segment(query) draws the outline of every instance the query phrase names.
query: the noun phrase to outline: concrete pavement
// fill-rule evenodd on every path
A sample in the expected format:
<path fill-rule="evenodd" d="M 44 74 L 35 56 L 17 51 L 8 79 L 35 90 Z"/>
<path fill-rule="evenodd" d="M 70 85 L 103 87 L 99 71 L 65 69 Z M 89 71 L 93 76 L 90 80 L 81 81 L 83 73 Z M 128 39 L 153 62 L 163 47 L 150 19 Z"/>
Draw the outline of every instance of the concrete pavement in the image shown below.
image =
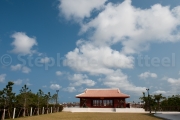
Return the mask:
<path fill-rule="evenodd" d="M 159 117 L 169 120 L 180 120 L 180 112 L 162 112 L 160 113 L 156 113 L 153 115 Z"/>

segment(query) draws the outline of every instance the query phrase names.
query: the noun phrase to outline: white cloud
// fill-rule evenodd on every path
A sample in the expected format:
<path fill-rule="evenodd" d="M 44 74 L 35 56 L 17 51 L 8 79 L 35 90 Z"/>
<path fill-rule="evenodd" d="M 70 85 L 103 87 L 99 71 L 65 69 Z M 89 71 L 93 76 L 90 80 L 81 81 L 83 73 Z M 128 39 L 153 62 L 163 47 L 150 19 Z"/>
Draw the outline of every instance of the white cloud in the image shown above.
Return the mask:
<path fill-rule="evenodd" d="M 164 77 L 163 81 L 164 80 L 166 80 L 169 84 L 168 85 L 170 86 L 167 86 L 171 89 L 167 92 L 169 95 L 175 94 L 179 94 L 180 88 L 180 78 L 175 79 L 175 78 Z"/>
<path fill-rule="evenodd" d="M 43 58 L 40 60 L 40 63 L 47 63 L 51 61 L 51 59 L 47 57 Z"/>
<path fill-rule="evenodd" d="M 75 87 L 66 87 L 68 88 L 64 88 L 63 91 L 74 92 L 76 91 Z"/>
<path fill-rule="evenodd" d="M 92 74 L 102 74 L 111 73 L 112 71 L 111 67 L 112 68 L 133 68 L 134 60 L 135 59 L 131 56 L 127 56 L 123 54 L 122 54 L 118 51 L 114 50 L 107 46 L 103 46 L 97 47 L 92 44 L 88 43 L 84 43 L 86 44 L 79 45 L 79 48 L 77 48 L 73 51 L 69 52 L 66 56 L 66 58 L 68 59 L 64 60 L 64 64 L 78 71 L 83 71 L 88 72 Z"/>
<path fill-rule="evenodd" d="M 147 72 L 143 72 L 145 73 L 141 73 L 139 76 L 140 79 L 155 78 L 157 78 L 157 74 L 155 73 Z"/>
<path fill-rule="evenodd" d="M 20 64 L 16 64 L 18 65 L 11 65 L 11 70 L 14 71 L 21 70 L 22 65 Z"/>
<path fill-rule="evenodd" d="M 167 81 L 171 84 L 175 85 L 179 85 L 180 87 L 180 78 L 176 79 L 172 78 L 168 78 Z"/>
<path fill-rule="evenodd" d="M 12 42 L 12 46 L 14 46 L 14 50 L 13 48 L 12 52 L 19 54 L 17 53 L 24 54 L 31 54 L 35 51 L 32 50 L 33 46 L 37 45 L 36 39 L 34 38 L 28 37 L 25 33 L 21 32 L 17 32 L 15 33 L 10 37 L 14 38 L 14 41 Z"/>
<path fill-rule="evenodd" d="M 28 86 L 33 85 L 29 82 L 31 81 L 27 78 L 28 79 L 19 79 L 12 81 L 15 85 L 20 85 L 24 84 Z"/>
<path fill-rule="evenodd" d="M 146 9 L 137 8 L 131 5 L 131 0 L 126 0 L 122 3 L 114 4 L 109 2 L 106 4 L 102 4 L 104 7 L 97 16 L 92 16 L 92 18 L 87 20 L 80 23 L 81 27 L 80 34 L 85 34 L 91 36 L 85 41 L 79 40 L 77 43 L 77 48 L 71 51 L 66 54 L 66 60 L 64 60 L 64 64 L 68 66 L 74 70 L 80 72 L 85 72 L 92 75 L 102 75 L 106 77 L 100 79 L 103 85 L 110 87 L 117 87 L 123 90 L 132 92 L 141 93 L 147 88 L 137 86 L 129 81 L 127 75 L 121 72 L 121 69 L 132 69 L 134 66 L 134 58 L 132 55 L 149 49 L 151 43 L 171 42 L 175 42 L 180 41 L 180 32 L 177 27 L 180 26 L 180 6 L 171 9 L 171 8 L 167 6 L 163 6 L 159 4 L 154 5 L 150 8 Z M 87 14 L 83 13 L 75 14 L 78 11 L 70 12 L 71 10 L 66 9 L 66 11 L 60 11 L 64 13 L 67 19 L 72 18 L 70 17 L 83 19 L 85 17 L 91 18 L 90 12 Z M 73 78 L 79 78 L 77 79 L 70 79 L 76 84 L 70 84 L 76 86 L 82 85 L 80 78 L 81 79 L 87 79 L 84 74 L 80 74 Z M 157 78 L 157 74 L 148 72 L 146 72 L 139 75 L 140 78 L 145 79 L 149 77 L 153 78 Z M 120 48 L 113 49 L 112 45 L 119 45 Z M 178 82 L 171 80 L 171 83 Z M 64 10 L 66 8 L 60 8 Z M 75 82 L 79 80 L 80 82 Z"/>
<path fill-rule="evenodd" d="M 58 90 L 62 87 L 60 85 L 56 84 L 51 84 L 50 87 L 52 90 Z"/>
<path fill-rule="evenodd" d="M 103 81 L 102 81 L 104 85 L 109 87 L 112 88 L 118 88 L 123 91 L 128 91 L 133 93 L 140 94 L 147 89 L 144 87 L 138 87 L 134 85 L 128 81 L 128 76 L 122 73 L 121 70 L 117 70 L 112 73 L 105 76 L 107 77 L 103 78 Z"/>
<path fill-rule="evenodd" d="M 25 79 L 25 83 L 27 86 L 31 86 L 33 84 L 31 84 L 29 79 Z"/>
<path fill-rule="evenodd" d="M 63 73 L 60 71 L 56 71 L 56 75 L 59 76 L 61 76 Z"/>
<path fill-rule="evenodd" d="M 162 78 L 160 79 L 162 80 L 167 80 L 169 78 L 165 76 Z"/>
<path fill-rule="evenodd" d="M 27 86 L 31 86 L 32 84 L 28 82 L 26 84 Z"/>
<path fill-rule="evenodd" d="M 168 91 L 158 90 L 156 91 L 154 91 L 153 94 L 166 94 L 167 92 Z"/>
<path fill-rule="evenodd" d="M 43 88 L 47 88 L 47 86 L 45 85 L 42 86 Z"/>
<path fill-rule="evenodd" d="M 71 86 L 79 86 L 84 85 L 89 86 L 93 86 L 97 83 L 96 82 L 90 79 L 89 80 L 87 75 L 79 74 L 74 74 L 74 75 L 69 77 L 69 81 L 70 80 L 74 83 L 70 83 Z"/>
<path fill-rule="evenodd" d="M 101 47 L 102 46 L 95 46 L 92 44 L 85 42 L 82 44 L 83 41 L 79 41 L 76 43 L 80 46 L 73 51 L 69 52 L 66 56 L 67 59 L 63 62 L 67 65 L 73 69 L 74 69 L 81 72 L 87 72 L 92 75 L 105 75 L 106 77 L 101 80 L 102 84 L 108 87 L 117 88 L 119 88 L 126 91 L 129 91 L 137 93 L 141 93 L 147 88 L 143 87 L 138 87 L 134 85 L 128 81 L 128 76 L 122 73 L 120 69 L 125 68 L 133 68 L 134 64 L 134 57 L 125 55 L 115 50 L 113 50 L 109 47 L 105 46 Z M 72 86 L 80 86 L 84 84 L 89 84 L 90 81 L 85 81 L 86 78 L 87 80 L 87 76 L 82 74 L 74 74 L 74 76 L 70 78 L 68 78 L 72 81 L 77 81 L 70 84 Z"/>
<path fill-rule="evenodd" d="M 81 93 L 85 91 L 86 90 L 82 87 L 75 88 L 78 90 L 76 91 Z"/>
<path fill-rule="evenodd" d="M 4 82 L 5 80 L 6 74 L 1 74 L 0 77 L 0 82 Z"/>
<path fill-rule="evenodd" d="M 20 79 L 17 80 L 12 82 L 16 85 L 21 85 L 22 84 L 22 80 Z"/>
<path fill-rule="evenodd" d="M 90 13 L 95 9 L 101 9 L 99 8 L 103 7 L 104 3 L 108 0 L 60 0 L 60 4 L 61 3 L 59 6 L 60 12 L 65 15 L 66 19 L 68 19 L 68 20 L 72 18 L 76 19 L 75 20 L 79 19 L 83 19 L 85 17 L 90 17 Z"/>
<path fill-rule="evenodd" d="M 27 73 L 31 72 L 31 69 L 25 66 L 22 67 L 22 71 L 23 73 Z"/>
<path fill-rule="evenodd" d="M 82 26 L 81 33 L 88 32 L 93 30 L 91 40 L 98 45 L 103 44 L 108 44 L 110 45 L 115 44 L 119 42 L 121 43 L 123 47 L 121 51 L 122 52 L 126 54 L 128 54 L 137 53 L 148 49 L 151 42 L 157 42 L 155 43 L 166 42 L 175 42 L 180 40 L 180 32 L 177 28 L 180 24 L 180 14 L 179 9 L 180 11 L 180 6 L 177 7 L 173 9 L 169 9 L 171 8 L 167 6 L 161 6 L 160 4 L 156 4 L 151 7 L 152 8 L 147 9 L 143 9 L 137 8 L 131 5 L 131 1 L 130 0 L 126 0 L 120 4 L 116 4 L 108 3 L 103 11 L 98 14 L 98 16 L 93 19 L 89 22 L 88 23 L 84 22 Z"/>
<path fill-rule="evenodd" d="M 16 71 L 20 70 L 24 73 L 28 73 L 31 72 L 31 69 L 27 67 L 20 64 L 16 64 L 18 65 L 11 65 L 11 69 L 12 71 Z"/>

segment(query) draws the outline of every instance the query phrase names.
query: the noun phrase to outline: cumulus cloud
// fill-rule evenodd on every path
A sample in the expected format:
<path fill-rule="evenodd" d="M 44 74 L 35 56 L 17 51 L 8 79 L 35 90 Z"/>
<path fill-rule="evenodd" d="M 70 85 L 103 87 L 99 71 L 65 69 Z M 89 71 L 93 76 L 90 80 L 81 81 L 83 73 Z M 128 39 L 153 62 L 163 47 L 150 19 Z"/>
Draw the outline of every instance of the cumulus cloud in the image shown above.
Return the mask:
<path fill-rule="evenodd" d="M 157 42 L 155 43 L 166 42 L 174 42 L 179 41 L 180 36 L 180 32 L 177 28 L 180 24 L 180 14 L 179 12 L 180 6 L 177 7 L 172 9 L 171 10 L 169 6 L 163 6 L 159 4 L 154 4 L 151 8 L 147 9 L 143 9 L 137 8 L 131 5 L 131 1 L 130 0 L 126 0 L 120 4 L 118 4 L 108 3 L 103 11 L 98 14 L 98 16 L 93 19 L 89 22 L 87 23 L 85 22 L 82 26 L 81 33 L 89 32 L 88 31 L 88 30 L 92 31 L 93 28 L 92 36 L 90 39 L 97 44 L 108 44 L 110 45 L 115 44 L 119 42 L 121 43 L 123 47 L 121 51 L 126 54 L 131 54 L 140 52 L 148 49 L 151 42 Z"/>
<path fill-rule="evenodd" d="M 122 54 L 118 51 L 114 50 L 107 46 L 103 46 L 97 47 L 92 44 L 88 43 L 86 43 L 82 45 L 79 45 L 79 48 L 77 48 L 73 51 L 72 51 L 65 55 L 67 56 L 65 57 L 68 59 L 64 60 L 64 64 L 78 71 L 80 71 L 84 72 L 84 71 L 88 72 L 92 74 L 102 74 L 111 73 L 112 71 L 111 67 L 112 68 L 133 68 L 134 60 L 135 59 L 131 56 L 127 56 L 123 54 Z"/>
<path fill-rule="evenodd" d="M 16 65 L 11 65 L 11 69 L 12 71 L 16 71 L 20 70 L 24 73 L 27 73 L 31 72 L 31 69 L 27 67 L 22 65 L 23 64 L 18 64 Z"/>
<path fill-rule="evenodd" d="M 90 17 L 91 12 L 95 9 L 97 10 L 101 8 L 107 0 L 60 0 L 60 4 L 59 7 L 60 13 L 62 13 L 68 20 L 72 18 L 76 20 L 79 19 L 81 20 L 82 19 L 86 17 Z"/>
<path fill-rule="evenodd" d="M 47 86 L 45 85 L 42 86 L 43 88 L 47 88 Z"/>
<path fill-rule="evenodd" d="M 22 67 L 22 71 L 23 73 L 27 73 L 31 72 L 31 69 L 25 66 Z"/>
<path fill-rule="evenodd" d="M 167 81 L 169 83 L 168 86 L 169 84 L 168 88 L 169 86 L 169 91 L 166 93 L 169 93 L 169 95 L 175 94 L 179 94 L 180 88 L 180 78 L 175 79 L 177 78 L 163 77 L 163 80 Z"/>
<path fill-rule="evenodd" d="M 168 78 L 167 81 L 171 84 L 175 85 L 179 85 L 180 87 L 180 78 L 177 79 L 173 78 Z"/>
<path fill-rule="evenodd" d="M 166 94 L 167 92 L 168 91 L 158 90 L 153 92 L 155 94 Z"/>
<path fill-rule="evenodd" d="M 163 6 L 159 4 L 156 4 L 147 9 L 137 8 L 131 5 L 131 0 L 125 0 L 124 2 L 115 4 L 107 1 L 107 4 L 101 3 L 101 7 L 103 4 L 103 8 L 96 15 L 91 16 L 91 9 L 86 9 L 90 12 L 85 13 L 81 13 L 75 10 L 73 12 L 74 7 L 80 7 L 76 4 L 72 4 L 74 5 L 71 10 L 65 9 L 65 1 L 62 1 L 60 6 L 61 12 L 65 15 L 67 19 L 73 18 L 77 18 L 84 19 L 86 17 L 93 18 L 87 20 L 80 23 L 81 27 L 80 34 L 85 34 L 90 36 L 84 40 L 80 40 L 77 42 L 77 46 L 74 50 L 67 53 L 64 61 L 64 65 L 68 66 L 74 70 L 80 72 L 85 72 L 89 74 L 96 76 L 101 75 L 105 76 L 99 79 L 103 85 L 110 87 L 117 87 L 124 90 L 138 93 L 142 93 L 146 89 L 145 87 L 137 86 L 129 81 L 128 75 L 122 73 L 122 69 L 134 69 L 134 59 L 133 55 L 149 49 L 151 44 L 151 43 L 174 42 L 180 41 L 180 33 L 179 29 L 180 23 L 180 6 L 173 8 L 168 7 L 170 6 Z M 148 72 L 146 72 L 139 75 L 139 77 L 143 79 L 149 78 L 157 78 L 157 74 Z M 79 74 L 81 77 L 81 79 L 87 79 L 84 74 Z M 73 85 L 82 85 L 81 80 Z M 118 45 L 121 47 L 114 49 L 112 46 L 114 45 Z M 171 80 L 171 83 L 178 82 Z"/>
<path fill-rule="evenodd" d="M 45 57 L 40 59 L 40 63 L 46 63 L 50 62 L 51 59 L 49 57 Z"/>
<path fill-rule="evenodd" d="M 20 64 L 16 64 L 18 65 L 11 65 L 11 70 L 14 71 L 21 70 L 22 65 Z"/>
<path fill-rule="evenodd" d="M 157 78 L 157 74 L 155 73 L 147 72 L 143 72 L 145 73 L 141 73 L 139 76 L 140 79 L 155 78 Z"/>
<path fill-rule="evenodd" d="M 81 74 L 74 74 L 74 75 L 69 77 L 69 81 L 70 80 L 74 83 L 69 84 L 72 86 L 78 86 L 85 85 L 91 87 L 89 86 L 93 86 L 97 83 L 96 82 L 88 78 L 88 76 L 84 74 L 85 75 Z"/>
<path fill-rule="evenodd" d="M 54 90 L 58 90 L 62 87 L 58 84 L 51 84 L 50 87 L 50 89 Z"/>
<path fill-rule="evenodd" d="M 56 71 L 56 75 L 59 76 L 61 76 L 63 73 L 60 71 Z"/>
<path fill-rule="evenodd" d="M 21 85 L 23 81 L 24 80 L 19 79 L 15 81 L 12 82 L 16 85 Z"/>
<path fill-rule="evenodd" d="M 29 79 L 25 79 L 23 80 L 24 82 L 27 86 L 31 86 L 33 84 L 31 84 Z"/>
<path fill-rule="evenodd" d="M 71 92 L 75 92 L 76 91 L 75 87 L 66 87 L 68 88 L 64 88 L 63 91 Z"/>
<path fill-rule="evenodd" d="M 5 80 L 6 74 L 1 74 L 0 77 L 0 82 L 4 82 Z"/>
<path fill-rule="evenodd" d="M 33 46 L 37 45 L 36 39 L 34 38 L 29 37 L 23 32 L 18 32 L 14 33 L 11 37 L 15 39 L 14 40 L 11 45 L 15 48 L 11 51 L 18 54 L 20 53 L 21 54 L 26 54 L 24 55 L 29 54 L 31 54 L 35 51 L 31 49 L 33 48 Z"/>
<path fill-rule="evenodd" d="M 120 89 L 134 92 L 139 93 L 141 93 L 147 88 L 143 87 L 138 87 L 134 85 L 128 81 L 128 76 L 122 73 L 120 69 L 122 69 L 126 68 L 130 69 L 134 67 L 134 58 L 131 56 L 129 56 L 122 54 L 118 51 L 114 50 L 107 46 L 99 47 L 93 45 L 89 43 L 84 43 L 86 44 L 79 45 L 79 48 L 77 48 L 73 51 L 69 52 L 66 56 L 66 60 L 64 61 L 65 65 L 67 65 L 73 69 L 77 71 L 83 72 L 87 72 L 92 75 L 102 75 L 106 76 L 102 81 L 101 80 L 102 84 L 108 87 L 113 87 L 120 88 Z M 90 84 L 85 82 L 88 82 L 83 79 L 87 79 L 87 76 L 82 74 L 73 74 L 75 75 L 69 79 L 73 80 L 78 82 L 71 83 L 71 86 L 79 86 L 84 84 L 82 83 Z"/>
<path fill-rule="evenodd" d="M 127 91 L 138 94 L 140 94 L 147 89 L 144 87 L 139 87 L 129 82 L 128 77 L 126 74 L 122 73 L 120 69 L 117 70 L 110 74 L 109 74 L 105 76 L 107 77 L 103 78 L 102 83 L 106 86 L 110 87 L 111 88 L 119 88 L 120 90 Z"/>

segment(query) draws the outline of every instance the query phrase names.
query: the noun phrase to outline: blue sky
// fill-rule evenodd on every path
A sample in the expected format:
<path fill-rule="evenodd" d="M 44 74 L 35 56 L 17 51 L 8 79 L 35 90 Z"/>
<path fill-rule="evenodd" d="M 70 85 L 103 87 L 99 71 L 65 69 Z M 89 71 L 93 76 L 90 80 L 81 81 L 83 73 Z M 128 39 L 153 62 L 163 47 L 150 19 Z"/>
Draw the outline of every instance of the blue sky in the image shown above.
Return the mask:
<path fill-rule="evenodd" d="M 139 101 L 139 96 L 149 88 L 151 94 L 157 94 L 161 93 L 166 96 L 170 96 L 174 94 L 179 94 L 180 82 L 180 57 L 179 53 L 180 41 L 180 1 L 176 0 L 133 0 L 97 0 L 45 0 L 31 0 L 27 1 L 21 0 L 1 0 L 0 3 L 0 81 L 0 87 L 4 88 L 8 81 L 15 81 L 14 90 L 18 94 L 21 87 L 26 83 L 32 91 L 36 92 L 41 88 L 46 94 L 49 90 L 53 95 L 58 88 L 59 90 L 59 102 L 67 102 L 80 101 L 74 97 L 88 88 L 119 88 L 122 92 L 132 96 L 127 101 Z"/>

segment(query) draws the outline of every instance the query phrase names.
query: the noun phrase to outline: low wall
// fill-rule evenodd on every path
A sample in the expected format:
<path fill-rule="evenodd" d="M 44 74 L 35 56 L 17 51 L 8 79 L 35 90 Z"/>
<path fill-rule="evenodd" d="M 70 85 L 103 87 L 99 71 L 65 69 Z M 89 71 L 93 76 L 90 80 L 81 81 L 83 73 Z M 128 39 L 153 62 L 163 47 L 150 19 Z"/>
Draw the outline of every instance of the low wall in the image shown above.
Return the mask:
<path fill-rule="evenodd" d="M 89 108 L 89 112 L 115 112 L 115 108 Z"/>
<path fill-rule="evenodd" d="M 89 109 L 88 111 L 89 108 L 63 108 L 63 111 L 66 112 L 89 112 Z"/>
<path fill-rule="evenodd" d="M 146 113 L 144 109 L 140 108 L 64 108 L 63 111 L 66 112 L 111 112 L 126 113 Z"/>
<path fill-rule="evenodd" d="M 129 113 L 145 113 L 145 110 L 142 108 L 116 108 L 116 112 L 120 112 L 124 113 L 128 112 Z"/>

